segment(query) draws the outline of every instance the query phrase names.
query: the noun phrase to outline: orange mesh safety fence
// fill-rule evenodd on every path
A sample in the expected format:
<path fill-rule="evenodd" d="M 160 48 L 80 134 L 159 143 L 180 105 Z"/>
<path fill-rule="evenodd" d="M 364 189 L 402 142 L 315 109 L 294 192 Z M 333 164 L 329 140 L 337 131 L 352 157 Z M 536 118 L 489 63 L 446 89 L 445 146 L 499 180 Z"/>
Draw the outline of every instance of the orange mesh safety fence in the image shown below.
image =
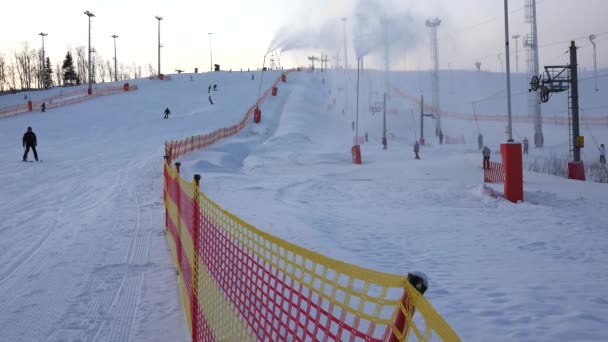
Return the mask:
<path fill-rule="evenodd" d="M 441 110 L 441 117 L 466 120 L 506 122 L 507 118 L 506 115 L 492 115 L 488 114 L 478 115 L 455 112 L 445 111 Z M 542 120 L 543 124 L 568 125 L 568 117 L 564 113 L 564 116 L 553 116 L 543 115 Z M 585 123 L 589 125 L 598 126 L 603 126 L 608 127 L 608 115 L 604 116 L 594 117 L 580 119 L 581 123 Z M 396 95 L 420 105 L 420 98 L 408 94 L 397 87 L 393 87 L 392 91 Z M 533 123 L 533 118 L 526 115 L 512 115 L 512 122 L 527 123 Z M 433 110 L 433 106 L 427 104 L 424 109 Z"/>
<path fill-rule="evenodd" d="M 489 168 L 484 168 L 484 183 L 499 183 L 504 182 L 505 178 L 505 174 L 504 169 L 502 163 L 490 161 L 489 164 Z"/>
<path fill-rule="evenodd" d="M 170 160 L 235 133 L 243 128 L 256 106 L 252 106 L 240 123 L 208 134 L 189 138 L 166 145 L 171 154 L 164 161 L 164 198 L 166 213 L 166 234 L 178 272 L 183 304 L 193 341 L 399 341 L 412 340 L 427 341 L 439 339 L 446 341 L 460 341 L 459 337 L 421 294 L 424 290 L 421 278 L 383 273 L 336 260 L 311 251 L 259 230 L 216 204 L 200 191 L 196 183 L 182 179 L 177 168 L 171 167 Z"/>
<path fill-rule="evenodd" d="M 271 92 L 272 87 L 277 86 L 281 80 L 280 75 L 275 81 L 272 86 L 263 93 L 255 104 L 248 108 L 245 114 L 239 123 L 231 126 L 217 129 L 210 133 L 190 137 L 181 140 L 166 142 L 165 145 L 165 155 L 169 156 L 171 161 L 176 159 L 186 154 L 206 147 L 224 138 L 235 135 L 243 129 L 252 116 L 255 109 L 264 102 Z M 292 71 L 287 71 L 283 74 L 288 74 Z"/>
<path fill-rule="evenodd" d="M 32 101 L 32 111 L 40 111 L 42 103 L 45 103 L 46 109 L 51 109 L 78 103 L 86 101 L 99 96 L 114 94 L 126 91 L 125 86 L 106 86 L 102 87 L 97 87 L 92 89 L 92 95 L 88 95 L 88 89 L 79 89 L 66 92 L 61 92 L 59 95 L 35 100 Z M 6 117 L 25 113 L 29 111 L 28 104 L 26 103 L 20 105 L 0 108 L 0 117 Z M 131 85 L 128 91 L 138 90 L 138 85 Z"/>

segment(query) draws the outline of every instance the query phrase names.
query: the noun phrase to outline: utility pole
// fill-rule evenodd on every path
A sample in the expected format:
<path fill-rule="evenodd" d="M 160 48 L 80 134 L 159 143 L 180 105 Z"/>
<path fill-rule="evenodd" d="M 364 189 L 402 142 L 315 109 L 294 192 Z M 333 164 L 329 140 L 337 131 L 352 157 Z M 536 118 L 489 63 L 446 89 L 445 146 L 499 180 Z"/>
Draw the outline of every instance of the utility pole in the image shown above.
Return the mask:
<path fill-rule="evenodd" d="M 210 54 L 210 71 L 213 72 L 213 63 L 212 46 L 212 37 L 213 33 L 211 32 L 209 33 L 208 34 L 209 38 Z"/>
<path fill-rule="evenodd" d="M 509 34 L 508 11 L 508 0 L 504 0 L 504 10 L 505 32 L 505 40 L 506 62 L 506 71 L 507 93 L 507 100 L 508 122 L 508 142 L 513 142 L 512 125 L 512 114 L 511 91 L 510 64 Z"/>
<path fill-rule="evenodd" d="M 161 72 L 161 46 L 162 48 L 160 37 L 160 23 L 163 19 L 163 17 L 157 16 L 154 17 L 158 20 L 158 74 L 160 78 Z"/>
<path fill-rule="evenodd" d="M 574 41 L 572 41 L 569 49 L 570 55 L 570 62 L 571 94 L 572 122 L 572 136 L 573 140 L 571 143 L 573 147 L 573 158 L 575 162 L 580 161 L 580 149 L 581 147 L 578 141 L 580 132 L 579 129 L 579 102 L 578 93 L 577 48 Z"/>
<path fill-rule="evenodd" d="M 114 34 L 114 35 L 110 36 L 114 38 L 114 51 L 115 71 L 115 82 L 119 81 L 118 80 L 117 71 L 117 63 L 116 46 L 116 38 L 118 38 L 118 36 Z"/>
<path fill-rule="evenodd" d="M 430 28 L 431 44 L 431 57 L 433 60 L 434 67 L 433 76 L 433 83 L 432 100 L 433 112 L 435 116 L 436 120 L 436 136 L 438 136 L 441 129 L 441 115 L 440 106 L 439 83 L 439 57 L 438 53 L 437 32 L 437 27 L 440 25 L 441 21 L 438 17 L 434 19 L 430 19 L 425 22 L 426 26 Z"/>
<path fill-rule="evenodd" d="M 42 60 L 40 76 L 41 75 L 42 88 L 46 90 L 46 79 L 45 60 L 45 54 L 44 41 L 44 37 L 48 35 L 49 34 L 45 33 L 42 32 L 38 34 L 42 37 Z"/>
<path fill-rule="evenodd" d="M 518 38 L 522 37 L 521 36 L 520 34 L 515 34 L 511 37 L 515 40 L 516 54 L 516 70 L 517 74 L 519 72 L 518 67 L 518 60 L 519 62 L 518 53 Z"/>
<path fill-rule="evenodd" d="M 95 15 L 88 11 L 86 11 L 83 13 L 89 17 L 89 25 L 88 44 L 89 48 L 88 49 L 88 94 L 92 96 L 92 87 L 91 66 L 92 68 L 91 61 L 91 17 L 95 17 Z"/>
<path fill-rule="evenodd" d="M 540 101 L 544 103 L 548 102 L 552 93 L 557 93 L 569 90 L 568 102 L 569 138 L 570 152 L 574 162 L 580 162 L 580 148 L 584 147 L 584 138 L 579 136 L 580 132 L 579 125 L 579 101 L 577 61 L 577 48 L 573 40 L 569 48 L 570 58 L 570 64 L 565 66 L 544 66 L 545 74 L 540 76 L 534 75 L 531 80 L 530 85 L 530 91 L 533 92 L 540 90 Z"/>

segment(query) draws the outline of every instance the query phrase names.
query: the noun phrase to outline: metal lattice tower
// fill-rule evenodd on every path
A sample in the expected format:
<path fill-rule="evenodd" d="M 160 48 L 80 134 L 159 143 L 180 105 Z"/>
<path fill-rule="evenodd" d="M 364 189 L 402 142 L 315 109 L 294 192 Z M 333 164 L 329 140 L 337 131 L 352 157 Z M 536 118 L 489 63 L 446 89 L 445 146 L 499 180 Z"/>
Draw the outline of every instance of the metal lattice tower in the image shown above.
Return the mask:
<path fill-rule="evenodd" d="M 538 75 L 540 74 L 539 60 L 537 24 L 536 5 L 536 0 L 525 0 L 525 22 L 531 24 L 531 33 L 526 35 L 524 38 L 524 45 L 528 50 L 528 65 L 531 76 Z M 529 96 L 529 116 L 533 117 L 535 138 L 534 139 L 536 147 L 543 147 L 544 141 L 542 130 L 542 119 L 539 93 L 531 92 Z"/>
<path fill-rule="evenodd" d="M 431 57 L 433 61 L 434 65 L 433 73 L 432 78 L 433 81 L 432 98 L 433 113 L 435 117 L 436 129 L 436 135 L 439 135 L 441 128 L 440 98 L 439 91 L 439 57 L 437 35 L 437 27 L 440 25 L 441 21 L 438 17 L 433 19 L 429 19 L 425 21 L 426 26 L 430 28 L 431 50 Z"/>

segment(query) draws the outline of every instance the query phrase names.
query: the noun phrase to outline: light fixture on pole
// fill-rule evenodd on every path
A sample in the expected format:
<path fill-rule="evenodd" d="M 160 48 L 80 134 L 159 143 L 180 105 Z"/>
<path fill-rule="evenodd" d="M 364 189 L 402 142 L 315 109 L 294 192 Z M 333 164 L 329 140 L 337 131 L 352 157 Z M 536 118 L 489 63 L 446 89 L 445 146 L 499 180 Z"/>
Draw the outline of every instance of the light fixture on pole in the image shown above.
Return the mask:
<path fill-rule="evenodd" d="M 114 53 L 115 75 L 115 82 L 119 81 L 118 80 L 117 73 L 117 65 L 116 48 L 116 38 L 118 38 L 118 35 L 115 35 L 115 34 L 110 37 L 114 38 Z"/>
<path fill-rule="evenodd" d="M 515 34 L 511 37 L 515 40 L 516 54 L 516 72 L 519 72 L 518 67 L 518 39 L 522 36 L 519 34 Z"/>
<path fill-rule="evenodd" d="M 42 60 L 40 73 L 40 77 L 43 89 L 46 89 L 46 85 L 45 68 L 45 56 L 44 41 L 44 37 L 48 35 L 49 34 L 45 33 L 42 32 L 38 34 L 42 37 Z"/>
<path fill-rule="evenodd" d="M 512 117 L 511 94 L 510 66 L 509 37 L 508 12 L 508 0 L 504 0 L 504 10 L 505 32 L 505 42 L 506 64 L 506 71 L 507 93 L 507 100 L 508 122 L 508 142 L 513 142 L 512 127 Z"/>
<path fill-rule="evenodd" d="M 210 71 L 213 72 L 213 63 L 212 46 L 212 37 L 213 33 L 211 32 L 209 33 L 208 34 L 209 38 L 210 54 Z"/>
<path fill-rule="evenodd" d="M 95 16 L 92 12 L 86 11 L 83 13 L 89 17 L 89 32 L 88 37 L 89 35 L 88 44 L 89 48 L 88 49 L 88 94 L 91 95 L 92 93 L 92 87 L 91 66 L 91 17 L 95 17 Z"/>
<path fill-rule="evenodd" d="M 163 21 L 163 17 L 157 16 L 154 17 L 158 20 L 158 74 L 160 78 L 161 72 L 161 48 L 162 46 L 160 40 L 160 23 L 162 19 Z"/>

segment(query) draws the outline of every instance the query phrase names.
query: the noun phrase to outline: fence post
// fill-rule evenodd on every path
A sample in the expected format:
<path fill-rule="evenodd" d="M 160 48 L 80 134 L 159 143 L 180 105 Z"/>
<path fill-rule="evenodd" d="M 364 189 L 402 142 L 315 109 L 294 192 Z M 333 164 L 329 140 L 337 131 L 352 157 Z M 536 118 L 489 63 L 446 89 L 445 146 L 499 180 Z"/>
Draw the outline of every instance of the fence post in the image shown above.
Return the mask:
<path fill-rule="evenodd" d="M 193 236 L 192 236 L 194 248 L 193 258 L 194 258 L 192 270 L 192 295 L 190 301 L 192 333 L 192 342 L 198 342 L 199 326 L 198 318 L 199 314 L 198 297 L 199 299 L 198 286 L 199 262 L 198 252 L 200 245 L 200 214 L 199 189 L 201 176 L 198 174 L 194 174 L 194 196 L 193 221 Z"/>
<path fill-rule="evenodd" d="M 409 332 L 409 326 L 406 321 L 411 321 L 414 314 L 415 308 L 411 302 L 409 297 L 407 291 L 404 292 L 401 302 L 405 308 L 407 316 L 407 320 L 401 308 L 400 308 L 395 319 L 395 327 L 399 332 L 403 331 L 402 340 L 393 332 L 390 338 L 390 342 L 397 342 L 406 340 Z M 428 288 L 428 283 L 426 279 L 422 276 L 410 273 L 408 273 L 407 281 L 415 288 L 416 288 L 422 296 Z"/>
<path fill-rule="evenodd" d="M 176 180 L 177 194 L 176 202 L 177 208 L 177 231 L 178 241 L 176 241 L 177 256 L 178 264 L 178 275 L 181 270 L 182 264 L 182 249 L 181 218 L 181 195 L 182 191 L 180 181 L 179 183 L 180 177 L 180 169 L 181 163 L 176 161 L 175 166 L 177 174 Z"/>

